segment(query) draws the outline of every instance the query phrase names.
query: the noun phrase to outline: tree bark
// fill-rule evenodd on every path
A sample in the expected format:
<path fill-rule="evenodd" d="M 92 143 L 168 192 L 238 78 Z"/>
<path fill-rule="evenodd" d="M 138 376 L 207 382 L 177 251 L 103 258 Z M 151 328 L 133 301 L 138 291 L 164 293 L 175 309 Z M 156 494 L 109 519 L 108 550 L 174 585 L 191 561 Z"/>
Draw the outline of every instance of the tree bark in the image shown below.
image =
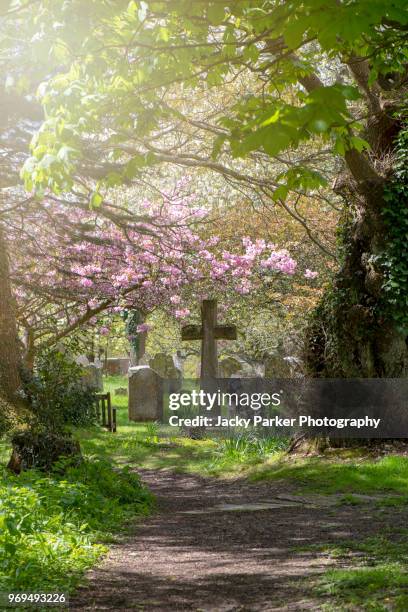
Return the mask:
<path fill-rule="evenodd" d="M 4 230 L 0 224 L 0 391 L 3 396 L 13 403 L 17 401 L 17 394 L 21 386 L 20 372 L 21 360 L 20 350 L 17 332 L 15 313 L 15 306 L 12 294 L 10 279 L 9 264 L 9 260 Z"/>
<path fill-rule="evenodd" d="M 335 278 L 333 286 L 327 290 L 312 317 L 307 332 L 305 358 L 308 374 L 315 377 L 336 378 L 402 378 L 408 376 L 408 337 L 393 318 L 382 306 L 386 300 L 384 292 L 384 273 L 380 263 L 380 257 L 387 248 L 387 229 L 382 212 L 385 204 L 383 191 L 394 181 L 391 168 L 382 182 L 366 180 L 362 186 L 348 177 L 339 188 L 345 203 L 342 221 L 340 225 L 342 266 Z M 389 149 L 392 145 L 392 141 L 384 144 Z"/>

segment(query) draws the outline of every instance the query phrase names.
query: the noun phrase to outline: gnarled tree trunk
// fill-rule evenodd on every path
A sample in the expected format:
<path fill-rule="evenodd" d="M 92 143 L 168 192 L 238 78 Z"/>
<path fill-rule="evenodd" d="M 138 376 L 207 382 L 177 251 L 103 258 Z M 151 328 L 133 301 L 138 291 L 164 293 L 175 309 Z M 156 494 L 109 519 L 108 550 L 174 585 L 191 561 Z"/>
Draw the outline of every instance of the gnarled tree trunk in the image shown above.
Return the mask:
<path fill-rule="evenodd" d="M 0 393 L 8 400 L 12 403 L 16 402 L 18 391 L 21 387 L 20 372 L 21 358 L 17 330 L 15 314 L 15 308 L 11 288 L 9 266 L 9 260 L 3 226 L 0 225 Z"/>
<path fill-rule="evenodd" d="M 351 178 L 342 189 L 346 204 L 341 225 L 341 244 L 343 264 L 335 279 L 333 287 L 327 291 L 315 311 L 308 329 L 306 352 L 306 362 L 308 373 L 315 377 L 336 378 L 372 378 L 383 377 L 396 378 L 408 376 L 408 337 L 393 311 L 394 306 L 388 303 L 389 297 L 386 286 L 386 271 L 383 266 L 384 256 L 387 252 L 390 229 L 383 214 L 386 203 L 386 194 L 392 192 L 395 180 L 390 174 L 389 178 L 380 183 L 368 182 L 364 185 L 364 191 L 359 191 Z M 400 199 L 398 205 L 408 207 L 408 196 L 404 201 Z M 407 250 L 401 249 L 400 257 L 408 259 Z"/>
<path fill-rule="evenodd" d="M 365 137 L 371 148 L 370 154 L 360 153 L 354 149 L 347 152 L 345 158 L 348 172 L 337 183 L 335 189 L 343 198 L 344 210 L 339 233 L 341 267 L 330 290 L 326 292 L 315 312 L 308 330 L 306 352 L 306 364 L 310 375 L 317 377 L 362 377 L 367 378 L 408 376 L 408 359 L 407 312 L 407 281 L 402 278 L 401 288 L 398 281 L 390 284 L 390 276 L 397 270 L 402 270 L 401 277 L 408 275 L 408 252 L 407 248 L 408 214 L 408 165 L 406 117 L 403 110 L 406 105 L 406 82 L 400 74 L 384 81 L 393 83 L 391 95 L 389 84 L 385 89 L 380 80 L 370 83 L 370 67 L 367 59 L 353 56 L 348 59 L 349 72 L 365 98 L 367 119 Z M 400 236 L 396 238 L 395 229 L 400 224 L 405 228 Z M 387 210 L 391 209 L 391 222 Z M 393 293 L 393 284 L 398 286 Z"/>

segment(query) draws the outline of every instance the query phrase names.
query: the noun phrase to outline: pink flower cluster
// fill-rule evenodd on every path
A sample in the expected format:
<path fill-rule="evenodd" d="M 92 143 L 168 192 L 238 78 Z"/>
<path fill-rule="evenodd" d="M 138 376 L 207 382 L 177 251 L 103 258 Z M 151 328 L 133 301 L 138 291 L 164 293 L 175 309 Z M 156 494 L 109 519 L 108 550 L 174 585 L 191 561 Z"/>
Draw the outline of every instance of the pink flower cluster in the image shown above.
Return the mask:
<path fill-rule="evenodd" d="M 28 217 L 29 234 L 32 240 L 27 242 L 19 258 L 15 258 L 13 273 L 20 287 L 34 287 L 52 300 L 54 294 L 61 313 L 61 300 L 76 305 L 78 316 L 96 308 L 102 303 L 109 302 L 109 310 L 115 314 L 125 308 L 137 308 L 149 312 L 158 306 L 167 310 L 180 320 L 185 320 L 190 314 L 189 308 L 184 306 L 189 297 L 197 301 L 209 293 L 228 296 L 232 294 L 246 296 L 261 286 L 266 276 L 295 275 L 297 264 L 286 249 L 276 249 L 275 244 L 244 237 L 241 245 L 222 250 L 217 235 L 204 240 L 195 229 L 207 212 L 195 206 L 193 196 L 183 197 L 178 193 L 168 195 L 159 203 L 144 201 L 140 206 L 141 211 L 125 232 L 101 215 L 96 218 L 94 212 L 78 208 L 67 203 L 46 203 Z M 21 301 L 30 299 L 33 289 L 21 290 Z M 315 279 L 318 273 L 305 269 L 304 278 Z M 148 324 L 140 324 L 137 329 L 138 333 L 149 330 Z M 101 327 L 101 335 L 110 333 L 108 327 Z M 51 207 L 54 226 L 49 228 Z M 35 261 L 35 265 L 26 265 L 29 260 Z M 75 229 L 67 234 L 66 227 Z"/>

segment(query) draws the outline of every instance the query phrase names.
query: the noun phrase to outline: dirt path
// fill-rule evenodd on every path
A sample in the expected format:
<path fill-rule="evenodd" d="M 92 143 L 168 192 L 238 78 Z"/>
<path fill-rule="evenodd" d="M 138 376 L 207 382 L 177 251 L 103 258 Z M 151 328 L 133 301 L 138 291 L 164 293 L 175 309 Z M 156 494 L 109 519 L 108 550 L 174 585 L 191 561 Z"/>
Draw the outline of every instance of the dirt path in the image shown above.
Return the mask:
<path fill-rule="evenodd" d="M 72 610 L 131 610 L 162 611 L 185 610 L 218 612 L 227 611 L 320 610 L 320 603 L 314 599 L 311 587 L 315 578 L 333 562 L 322 553 L 298 549 L 314 544 L 366 536 L 383 528 L 377 513 L 371 517 L 367 504 L 359 506 L 333 506 L 322 498 L 297 498 L 287 487 L 284 492 L 277 483 L 251 484 L 241 481 L 228 482 L 162 471 L 144 471 L 141 476 L 158 499 L 158 512 L 135 527 L 134 534 L 122 544 L 114 546 L 101 566 L 89 574 L 89 583 L 72 601 Z"/>

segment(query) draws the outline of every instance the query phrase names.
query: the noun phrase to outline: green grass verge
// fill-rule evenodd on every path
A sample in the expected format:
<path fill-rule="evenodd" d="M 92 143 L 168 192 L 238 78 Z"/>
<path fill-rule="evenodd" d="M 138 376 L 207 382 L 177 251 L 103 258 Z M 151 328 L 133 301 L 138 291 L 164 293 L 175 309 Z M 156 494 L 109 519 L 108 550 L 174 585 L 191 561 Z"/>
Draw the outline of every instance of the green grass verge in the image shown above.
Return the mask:
<path fill-rule="evenodd" d="M 357 460 L 345 460 L 321 458 L 311 459 L 290 460 L 282 462 L 273 462 L 262 466 L 251 474 L 251 478 L 255 480 L 283 480 L 295 482 L 305 489 L 309 489 L 319 493 L 357 493 L 364 494 L 387 493 L 391 492 L 401 494 L 408 495 L 408 458 L 400 456 L 389 456 L 379 459 L 361 458 Z"/>
<path fill-rule="evenodd" d="M 97 454 L 121 464 L 130 464 L 151 469 L 169 469 L 181 472 L 194 472 L 204 475 L 223 476 L 234 475 L 240 472 L 244 473 L 250 468 L 263 462 L 269 457 L 281 452 L 286 445 L 287 441 L 274 438 L 259 440 L 244 435 L 237 435 L 224 440 L 205 439 L 201 440 L 193 440 L 156 423 L 136 423 L 128 421 L 128 397 L 114 394 L 115 387 L 127 387 L 126 377 L 115 376 L 104 378 L 104 390 L 111 392 L 113 406 L 117 408 L 117 432 L 112 434 L 98 427 L 80 428 L 75 433 L 85 454 Z"/>
<path fill-rule="evenodd" d="M 327 610 L 357 610 L 386 611 L 391 610 L 402 612 L 408 609 L 408 544 L 405 531 L 394 534 L 380 535 L 360 541 L 338 543 L 334 545 L 323 545 L 315 546 L 313 550 L 321 550 L 339 559 L 346 560 L 351 567 L 340 569 L 330 569 L 321 576 L 316 590 L 317 594 L 330 598 L 330 603 L 325 604 L 322 609 Z"/>

